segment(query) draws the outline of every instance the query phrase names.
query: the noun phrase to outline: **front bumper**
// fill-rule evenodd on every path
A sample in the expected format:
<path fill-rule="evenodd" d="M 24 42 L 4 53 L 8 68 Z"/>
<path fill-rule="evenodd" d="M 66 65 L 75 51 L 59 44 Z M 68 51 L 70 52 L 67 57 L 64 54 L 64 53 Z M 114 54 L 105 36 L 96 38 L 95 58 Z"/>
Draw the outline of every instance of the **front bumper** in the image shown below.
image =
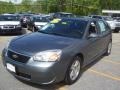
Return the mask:
<path fill-rule="evenodd" d="M 115 30 L 115 27 L 111 26 L 110 25 L 111 30 Z"/>
<path fill-rule="evenodd" d="M 56 83 L 62 81 L 64 79 L 67 68 L 67 64 L 66 66 L 64 62 L 64 64 L 61 62 L 36 62 L 28 60 L 30 61 L 26 63 L 21 63 L 13 60 L 9 58 L 6 54 L 6 50 L 3 50 L 2 57 L 4 66 L 6 67 L 7 62 L 8 63 L 14 65 L 12 66 L 16 66 L 15 67 L 16 72 L 14 73 L 10 71 L 15 77 L 28 81 L 39 84 L 47 84 Z"/>
<path fill-rule="evenodd" d="M 118 27 L 118 26 L 114 28 L 120 30 L 120 26 Z"/>
<path fill-rule="evenodd" d="M 0 27 L 0 34 L 21 34 L 22 32 L 22 28 L 20 26 L 19 28 L 11 29 L 1 29 Z"/>

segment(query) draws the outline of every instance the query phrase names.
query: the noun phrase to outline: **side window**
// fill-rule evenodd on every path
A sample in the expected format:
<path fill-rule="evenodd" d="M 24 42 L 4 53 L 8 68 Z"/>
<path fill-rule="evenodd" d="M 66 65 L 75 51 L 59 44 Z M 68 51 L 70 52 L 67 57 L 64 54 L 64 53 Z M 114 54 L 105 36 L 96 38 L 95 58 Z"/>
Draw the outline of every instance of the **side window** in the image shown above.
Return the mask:
<path fill-rule="evenodd" d="M 89 35 L 92 34 L 97 34 L 98 32 L 95 22 L 91 22 L 89 28 Z"/>
<path fill-rule="evenodd" d="M 105 23 L 102 21 L 98 21 L 98 23 L 101 33 L 103 33 L 107 31 Z"/>

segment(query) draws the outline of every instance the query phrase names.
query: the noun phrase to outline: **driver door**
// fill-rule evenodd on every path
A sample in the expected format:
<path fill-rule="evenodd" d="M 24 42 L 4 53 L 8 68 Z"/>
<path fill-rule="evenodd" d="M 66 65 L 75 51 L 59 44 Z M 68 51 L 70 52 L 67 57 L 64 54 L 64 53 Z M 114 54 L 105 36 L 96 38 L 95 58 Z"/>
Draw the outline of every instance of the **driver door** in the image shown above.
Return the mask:
<path fill-rule="evenodd" d="M 86 64 L 87 64 L 93 61 L 98 54 L 99 54 L 100 50 L 100 45 L 101 45 L 100 41 L 100 37 L 99 36 L 100 32 L 98 28 L 98 26 L 96 22 L 96 21 L 92 22 L 91 22 L 89 26 L 86 39 L 87 40 L 86 51 L 85 49 L 86 53 L 85 51 L 86 55 Z M 91 34 L 97 35 L 97 37 L 90 37 Z"/>

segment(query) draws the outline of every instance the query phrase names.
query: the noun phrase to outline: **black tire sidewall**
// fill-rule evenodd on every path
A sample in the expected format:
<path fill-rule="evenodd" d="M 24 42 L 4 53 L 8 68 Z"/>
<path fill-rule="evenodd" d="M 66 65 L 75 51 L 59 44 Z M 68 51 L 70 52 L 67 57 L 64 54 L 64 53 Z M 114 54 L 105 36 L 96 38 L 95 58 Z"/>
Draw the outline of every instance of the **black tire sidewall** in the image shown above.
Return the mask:
<path fill-rule="evenodd" d="M 108 51 L 110 42 L 111 44 L 111 48 L 112 50 L 112 41 L 110 41 L 107 47 L 107 50 L 105 54 L 107 56 L 111 54 L 111 50 L 110 51 L 109 53 Z"/>
<path fill-rule="evenodd" d="M 114 32 L 115 33 L 119 33 L 120 30 L 119 29 L 115 29 Z"/>

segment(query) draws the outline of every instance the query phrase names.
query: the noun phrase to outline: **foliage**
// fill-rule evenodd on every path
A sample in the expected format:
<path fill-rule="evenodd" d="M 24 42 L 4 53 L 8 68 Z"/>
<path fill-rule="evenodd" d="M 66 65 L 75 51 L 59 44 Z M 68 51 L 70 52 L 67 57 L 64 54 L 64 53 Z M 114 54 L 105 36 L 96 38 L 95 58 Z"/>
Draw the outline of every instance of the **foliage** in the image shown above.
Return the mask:
<path fill-rule="evenodd" d="M 44 13 L 61 12 L 70 12 L 78 15 L 82 15 L 97 14 L 101 14 L 101 10 L 103 9 L 118 10 L 120 7 L 120 0 L 35 0 L 37 1 L 29 0 L 23 0 L 21 4 L 17 5 L 15 5 L 10 2 L 4 2 L 0 1 L 0 13 L 7 13 L 22 12 L 26 12 L 30 11 L 34 13 Z"/>

